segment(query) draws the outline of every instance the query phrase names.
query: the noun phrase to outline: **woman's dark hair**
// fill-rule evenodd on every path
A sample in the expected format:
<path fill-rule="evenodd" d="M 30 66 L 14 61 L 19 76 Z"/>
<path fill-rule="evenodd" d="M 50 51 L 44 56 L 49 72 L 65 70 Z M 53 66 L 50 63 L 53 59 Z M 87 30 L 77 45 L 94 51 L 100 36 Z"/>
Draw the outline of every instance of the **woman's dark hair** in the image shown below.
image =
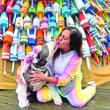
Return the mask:
<path fill-rule="evenodd" d="M 59 37 L 61 35 L 64 30 L 70 30 L 70 52 L 72 50 L 76 50 L 77 53 L 79 57 L 81 57 L 81 53 L 82 39 L 82 35 L 80 31 L 75 27 L 67 27 L 60 33 Z M 57 49 L 57 50 L 54 54 L 53 59 L 55 59 L 59 54 L 61 50 L 62 49 Z"/>

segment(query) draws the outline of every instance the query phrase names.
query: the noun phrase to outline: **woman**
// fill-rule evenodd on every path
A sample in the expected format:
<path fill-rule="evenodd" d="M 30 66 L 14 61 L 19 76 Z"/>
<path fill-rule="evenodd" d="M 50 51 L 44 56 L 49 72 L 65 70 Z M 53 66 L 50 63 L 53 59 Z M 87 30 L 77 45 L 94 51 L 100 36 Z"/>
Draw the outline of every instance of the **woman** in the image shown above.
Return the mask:
<path fill-rule="evenodd" d="M 32 82 L 41 81 L 45 81 L 51 84 L 57 85 L 56 86 L 56 87 L 60 95 L 68 100 L 72 106 L 81 107 L 83 106 L 94 96 L 96 91 L 96 87 L 95 83 L 91 84 L 91 85 L 84 89 L 82 89 L 81 85 L 82 77 L 81 66 L 82 60 L 81 55 L 82 37 L 81 33 L 80 32 L 77 28 L 73 27 L 66 27 L 61 33 L 58 39 L 57 44 L 58 48 L 54 54 L 53 58 L 51 62 L 48 67 L 49 70 L 51 74 L 51 76 L 45 76 L 42 72 L 38 71 L 36 72 L 39 74 L 34 74 L 30 76 L 31 78 L 30 82 L 31 80 Z M 39 102 L 47 102 L 51 100 L 52 100 L 51 95 L 47 86 L 43 86 L 37 93 L 37 98 Z M 46 96 L 47 93 L 49 97 Z"/>

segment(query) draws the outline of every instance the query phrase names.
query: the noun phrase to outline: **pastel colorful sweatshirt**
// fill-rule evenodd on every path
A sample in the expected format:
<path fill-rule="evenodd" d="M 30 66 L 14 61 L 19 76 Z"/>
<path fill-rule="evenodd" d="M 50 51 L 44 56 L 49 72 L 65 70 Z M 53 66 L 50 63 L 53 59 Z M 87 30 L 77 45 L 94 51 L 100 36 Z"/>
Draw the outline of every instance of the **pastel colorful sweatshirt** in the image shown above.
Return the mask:
<path fill-rule="evenodd" d="M 66 94 L 72 90 L 76 85 L 76 77 L 75 79 L 76 74 L 80 74 L 82 80 L 82 74 L 80 70 L 81 70 L 81 65 L 82 59 L 80 56 L 79 58 L 76 51 L 71 51 L 69 52 L 64 54 L 60 54 L 55 60 L 54 65 L 53 64 L 49 65 L 50 69 L 52 70 L 52 74 L 54 74 L 54 75 L 57 79 L 57 85 L 59 89 L 62 94 Z M 52 67 L 53 66 L 55 67 Z"/>

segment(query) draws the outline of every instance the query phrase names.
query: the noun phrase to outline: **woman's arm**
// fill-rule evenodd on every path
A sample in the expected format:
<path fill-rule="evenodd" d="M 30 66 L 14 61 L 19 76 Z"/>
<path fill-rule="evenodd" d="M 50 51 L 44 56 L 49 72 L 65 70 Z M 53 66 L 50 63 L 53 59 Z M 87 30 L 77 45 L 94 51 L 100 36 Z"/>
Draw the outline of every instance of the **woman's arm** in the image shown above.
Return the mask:
<path fill-rule="evenodd" d="M 59 77 L 58 78 L 58 82 L 57 86 L 66 86 L 73 78 L 74 80 L 74 77 L 76 73 L 76 72 L 80 71 L 81 63 L 82 63 L 82 59 L 79 57 L 75 57 L 71 58 L 71 59 L 65 68 L 63 74 Z"/>
<path fill-rule="evenodd" d="M 66 86 L 74 77 L 76 72 L 80 69 L 81 61 L 82 61 L 81 58 L 78 57 L 76 58 L 71 59 L 69 63 L 67 65 L 63 73 L 64 74 L 59 77 L 55 77 L 45 76 L 45 74 L 39 71 L 36 72 L 36 74 L 30 75 L 31 79 L 30 81 L 34 82 L 43 81 L 49 82 L 57 85 L 58 86 Z"/>

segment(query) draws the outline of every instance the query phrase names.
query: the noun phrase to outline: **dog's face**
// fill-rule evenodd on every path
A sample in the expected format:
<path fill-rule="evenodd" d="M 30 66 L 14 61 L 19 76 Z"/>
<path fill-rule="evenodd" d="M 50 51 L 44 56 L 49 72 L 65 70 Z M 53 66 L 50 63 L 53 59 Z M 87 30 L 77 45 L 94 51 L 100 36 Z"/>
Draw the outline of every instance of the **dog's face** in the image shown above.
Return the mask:
<path fill-rule="evenodd" d="M 42 47 L 42 48 L 40 52 L 33 60 L 31 66 L 34 70 L 40 69 L 42 69 L 40 70 L 44 72 L 46 67 L 49 60 L 50 59 L 52 58 L 54 52 L 55 42 L 53 41 L 49 42 L 48 42 L 43 46 Z"/>
<path fill-rule="evenodd" d="M 31 68 L 33 71 L 36 70 L 34 71 L 39 70 L 45 73 L 47 66 L 47 58 L 49 55 L 49 50 L 47 46 L 45 44 L 42 48 L 41 52 L 34 58 L 31 65 Z"/>

